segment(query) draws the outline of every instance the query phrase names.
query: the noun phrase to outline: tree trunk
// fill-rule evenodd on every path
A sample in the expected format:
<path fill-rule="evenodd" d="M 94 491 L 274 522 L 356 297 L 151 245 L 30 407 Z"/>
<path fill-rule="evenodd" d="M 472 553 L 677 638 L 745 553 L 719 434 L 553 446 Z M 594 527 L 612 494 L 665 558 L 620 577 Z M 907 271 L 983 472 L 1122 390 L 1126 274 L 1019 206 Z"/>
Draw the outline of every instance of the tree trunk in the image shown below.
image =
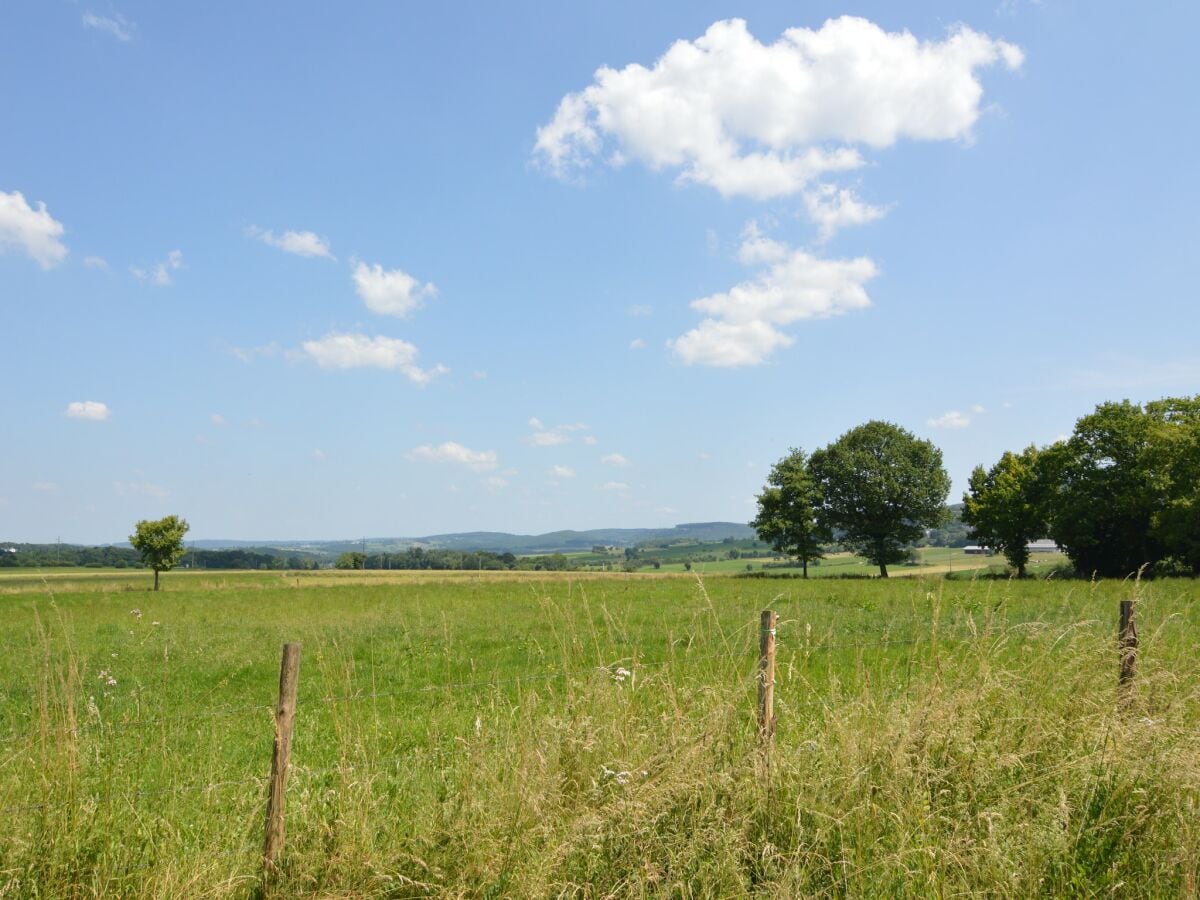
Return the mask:
<path fill-rule="evenodd" d="M 160 571 L 158 568 L 154 568 L 154 591 L 159 591 L 159 577 Z"/>
<path fill-rule="evenodd" d="M 808 577 L 808 560 L 806 556 L 802 561 L 803 574 L 802 578 L 807 579 Z"/>
<path fill-rule="evenodd" d="M 1018 566 L 1017 577 L 1022 578 L 1026 577 L 1026 572 L 1025 563 L 1020 563 Z"/>
<path fill-rule="evenodd" d="M 888 574 L 886 563 L 882 562 L 879 564 L 880 574 L 880 578 L 885 578 L 889 577 Z"/>

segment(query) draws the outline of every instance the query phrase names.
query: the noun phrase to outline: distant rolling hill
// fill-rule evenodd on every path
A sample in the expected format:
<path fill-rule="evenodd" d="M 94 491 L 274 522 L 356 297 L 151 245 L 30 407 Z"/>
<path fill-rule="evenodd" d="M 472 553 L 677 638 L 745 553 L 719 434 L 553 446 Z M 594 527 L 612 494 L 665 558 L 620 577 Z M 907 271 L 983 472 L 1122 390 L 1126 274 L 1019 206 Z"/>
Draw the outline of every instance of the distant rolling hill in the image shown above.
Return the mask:
<path fill-rule="evenodd" d="M 566 530 L 537 535 L 524 535 L 499 532 L 472 532 L 431 535 L 423 537 L 365 538 L 367 552 L 374 553 L 401 550 L 414 545 L 430 548 L 461 550 L 485 550 L 499 553 L 532 554 L 588 550 L 597 545 L 627 547 L 648 541 L 719 541 L 727 538 L 746 539 L 755 537 L 754 530 L 745 524 L 728 522 L 681 523 L 671 528 L 652 529 L 640 528 L 597 529 L 580 531 Z M 212 549 L 266 547 L 289 551 L 302 551 L 331 554 L 363 549 L 363 539 L 354 540 L 306 541 L 271 541 L 199 540 L 186 542 L 198 549 Z"/>

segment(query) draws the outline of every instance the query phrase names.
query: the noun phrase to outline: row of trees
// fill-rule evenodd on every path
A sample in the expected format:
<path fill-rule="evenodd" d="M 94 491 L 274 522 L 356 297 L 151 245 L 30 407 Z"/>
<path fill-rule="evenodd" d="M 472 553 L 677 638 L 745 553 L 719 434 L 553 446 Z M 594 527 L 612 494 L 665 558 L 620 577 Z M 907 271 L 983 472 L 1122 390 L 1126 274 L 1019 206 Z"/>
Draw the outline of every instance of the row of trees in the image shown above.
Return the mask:
<path fill-rule="evenodd" d="M 989 470 L 979 466 L 973 471 L 964 500 L 963 520 L 972 527 L 972 538 L 1001 552 L 1020 575 L 1025 573 L 1028 541 L 1048 535 L 1062 547 L 1080 574 L 1123 577 L 1139 571 L 1200 575 L 1200 395 L 1189 398 L 1168 398 L 1139 406 L 1128 401 L 1101 404 L 1092 413 L 1079 419 L 1070 438 L 1042 449 L 1032 446 L 1018 453 L 1007 452 Z"/>
<path fill-rule="evenodd" d="M 1138 572 L 1200 574 L 1200 399 L 1199 395 L 1137 404 L 1126 401 L 1102 404 L 1078 421 L 1071 436 L 1048 447 L 1006 453 L 991 468 L 977 467 L 971 475 L 961 514 L 971 539 L 1002 553 L 1019 575 L 1024 576 L 1031 542 L 1048 536 L 1063 548 L 1079 574 L 1121 578 Z M 758 516 L 750 523 L 762 539 L 801 562 L 806 577 L 808 562 L 820 559 L 834 541 L 878 565 L 881 576 L 887 577 L 887 564 L 903 562 L 912 544 L 946 522 L 950 482 L 937 447 L 890 423 L 872 420 L 808 456 L 797 448 L 776 463 L 758 500 Z"/>
<path fill-rule="evenodd" d="M 758 496 L 758 515 L 750 524 L 774 549 L 799 559 L 807 579 L 809 562 L 823 558 L 826 549 L 834 540 L 878 566 L 881 577 L 888 577 L 887 566 L 907 561 L 911 545 L 943 521 L 950 482 L 939 448 L 892 423 L 873 420 L 846 433 L 831 444 L 808 455 L 796 448 L 773 466 L 763 493 Z"/>

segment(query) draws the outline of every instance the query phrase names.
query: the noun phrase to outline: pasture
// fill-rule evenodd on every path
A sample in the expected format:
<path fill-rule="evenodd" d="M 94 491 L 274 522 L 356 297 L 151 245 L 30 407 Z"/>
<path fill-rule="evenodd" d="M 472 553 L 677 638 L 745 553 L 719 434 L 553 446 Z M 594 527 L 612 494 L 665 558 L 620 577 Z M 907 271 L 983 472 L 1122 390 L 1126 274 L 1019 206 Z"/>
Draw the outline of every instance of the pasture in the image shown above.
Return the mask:
<path fill-rule="evenodd" d="M 1200 888 L 1199 592 L 1194 582 L 951 581 L 932 579 L 781 581 L 686 575 L 344 572 L 286 573 L 171 572 L 155 594 L 145 572 L 74 572 L 0 577 L 0 897 L 497 896 L 628 897 L 1046 895 L 1194 896 Z M 262 882 L 259 861 L 281 643 L 303 644 L 284 857 L 274 880 Z M 775 740 L 759 741 L 755 710 L 759 610 L 779 612 Z M 1115 636 L 1118 599 L 1137 598 L 1141 647 L 1134 691 L 1118 696 Z"/>

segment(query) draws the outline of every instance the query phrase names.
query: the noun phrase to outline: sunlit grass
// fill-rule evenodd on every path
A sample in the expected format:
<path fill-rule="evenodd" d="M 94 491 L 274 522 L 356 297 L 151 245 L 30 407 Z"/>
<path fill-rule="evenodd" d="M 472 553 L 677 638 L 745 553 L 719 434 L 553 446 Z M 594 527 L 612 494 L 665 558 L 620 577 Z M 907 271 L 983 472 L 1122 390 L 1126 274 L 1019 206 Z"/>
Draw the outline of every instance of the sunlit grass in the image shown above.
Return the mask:
<path fill-rule="evenodd" d="M 1 583 L 0 677 L 0 896 L 245 896 L 256 889 L 280 644 L 291 639 L 304 644 L 283 868 L 271 890 L 282 896 L 798 896 L 1195 894 L 1200 847 L 1195 810 L 1200 783 L 1196 589 L 1194 583 L 1114 584 L 934 580 L 779 582 L 717 578 L 436 576 L 431 573 L 166 575 L 163 593 L 124 589 L 139 575 Z M 758 611 L 769 606 L 780 612 L 776 738 L 768 754 L 759 747 L 754 720 Z M 1143 645 L 1135 698 L 1118 706 L 1114 636 L 1118 599 L 1137 593 Z"/>

